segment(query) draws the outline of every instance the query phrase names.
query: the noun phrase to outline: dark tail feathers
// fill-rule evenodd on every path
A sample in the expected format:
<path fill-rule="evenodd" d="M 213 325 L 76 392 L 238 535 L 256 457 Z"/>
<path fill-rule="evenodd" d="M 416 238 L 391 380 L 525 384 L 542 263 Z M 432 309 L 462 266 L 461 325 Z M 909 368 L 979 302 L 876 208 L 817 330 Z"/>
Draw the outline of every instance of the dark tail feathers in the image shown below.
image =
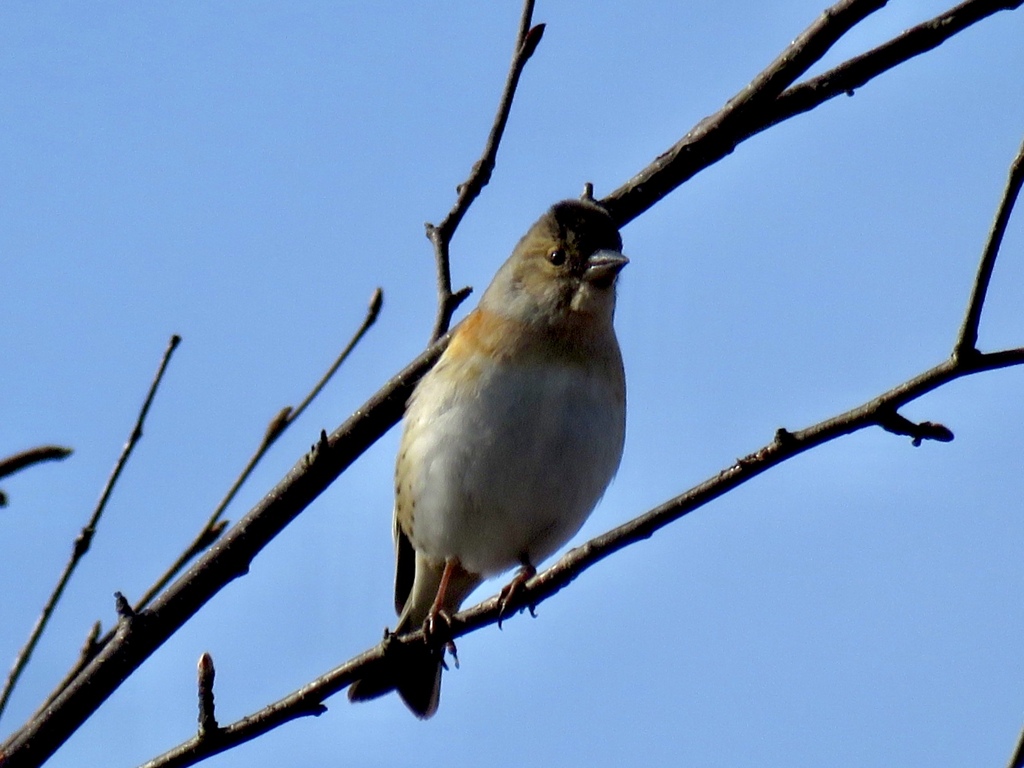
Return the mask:
<path fill-rule="evenodd" d="M 409 708 L 418 718 L 425 719 L 432 717 L 438 709 L 440 690 L 443 647 L 435 649 L 425 644 L 409 644 L 397 640 L 388 646 L 383 663 L 379 669 L 356 681 L 349 687 L 348 694 L 350 700 L 354 702 L 370 700 L 396 690 Z"/>

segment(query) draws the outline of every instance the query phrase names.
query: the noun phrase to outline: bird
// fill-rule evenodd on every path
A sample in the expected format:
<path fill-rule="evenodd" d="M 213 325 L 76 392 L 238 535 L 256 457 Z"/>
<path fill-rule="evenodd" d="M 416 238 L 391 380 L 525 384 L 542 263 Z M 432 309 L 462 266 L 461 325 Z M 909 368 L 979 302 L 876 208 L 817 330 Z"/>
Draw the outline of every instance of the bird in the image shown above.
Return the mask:
<path fill-rule="evenodd" d="M 556 203 L 533 224 L 501 266 L 475 308 L 456 326 L 439 361 L 419 382 L 407 403 L 396 464 L 394 516 L 396 636 L 424 628 L 431 634 L 438 620 L 447 620 L 481 582 L 519 566 L 519 571 L 502 593 L 502 605 L 536 573 L 536 566 L 565 544 L 584 524 L 618 470 L 623 451 L 626 419 L 625 371 L 613 324 L 618 276 L 627 262 L 618 228 L 606 209 L 590 199 Z M 349 687 L 350 700 L 365 701 L 396 689 L 410 710 L 423 720 L 434 715 L 438 709 L 444 649 L 435 643 L 400 644 L 391 659 Z"/>

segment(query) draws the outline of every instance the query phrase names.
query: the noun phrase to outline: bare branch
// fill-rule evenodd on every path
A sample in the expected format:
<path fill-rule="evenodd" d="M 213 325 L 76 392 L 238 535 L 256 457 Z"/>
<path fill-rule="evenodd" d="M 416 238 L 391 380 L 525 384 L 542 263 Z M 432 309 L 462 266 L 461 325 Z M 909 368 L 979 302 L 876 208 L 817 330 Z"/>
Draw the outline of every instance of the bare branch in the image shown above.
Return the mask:
<path fill-rule="evenodd" d="M 48 445 L 28 449 L 0 460 L 0 479 L 34 464 L 46 461 L 61 460 L 73 454 L 73 449 L 67 447 Z"/>
<path fill-rule="evenodd" d="M 453 315 L 458 307 L 470 294 L 471 288 L 466 287 L 452 293 L 449 246 L 459 224 L 472 203 L 489 181 L 495 167 L 497 153 L 507 122 L 518 83 L 524 67 L 533 54 L 543 35 L 544 24 L 531 27 L 534 0 L 525 0 L 516 39 L 514 52 L 495 118 L 481 157 L 474 165 L 468 179 L 457 187 L 457 201 L 440 225 L 426 224 L 427 235 L 434 247 L 437 272 L 438 308 L 431 339 L 435 341 L 447 332 Z"/>
<path fill-rule="evenodd" d="M 690 178 L 732 152 L 743 141 L 784 120 L 809 110 L 842 93 L 847 93 L 903 62 L 937 46 L 964 29 L 998 11 L 1018 9 L 1024 1 L 967 0 L 954 8 L 874 49 L 800 85 L 787 88 L 828 50 L 831 45 L 863 18 L 881 6 L 885 2 L 856 2 L 838 3 L 828 10 L 784 51 L 769 68 L 713 115 L 703 119 L 679 141 L 631 179 L 600 201 L 621 226 L 631 221 Z"/>
<path fill-rule="evenodd" d="M 130 622 L 136 618 L 136 614 L 130 603 L 120 590 L 114 593 L 115 603 L 115 609 L 120 621 L 125 622 Z"/>
<path fill-rule="evenodd" d="M 1011 165 L 1006 185 L 981 258 L 964 320 L 954 352 L 959 357 L 975 354 L 981 314 L 998 252 L 1014 206 L 1024 184 L 1024 142 L 1018 152 Z"/>
<path fill-rule="evenodd" d="M 972 25 L 999 11 L 1016 9 L 1023 3 L 1019 0 L 1012 2 L 998 2 L 991 0 L 968 0 L 951 9 L 906 31 L 889 41 L 865 53 L 850 59 L 825 73 L 793 86 L 781 94 L 769 110 L 764 124 L 756 128 L 750 135 L 816 107 L 828 100 L 842 94 L 852 95 L 854 91 L 879 75 L 910 59 L 935 48 Z"/>
<path fill-rule="evenodd" d="M 13 474 L 29 466 L 46 461 L 61 460 L 71 455 L 73 449 L 59 446 L 41 446 L 20 452 L 0 460 L 0 478 Z M 0 490 L 0 507 L 7 506 L 7 496 Z"/>
<path fill-rule="evenodd" d="M 376 287 L 372 295 L 363 322 L 353 335 L 350 340 L 320 380 L 293 411 L 289 412 L 286 420 L 285 427 L 289 425 L 299 418 L 311 402 L 316 398 L 336 372 L 349 356 L 365 335 L 376 322 L 379 316 L 383 303 L 384 294 L 382 288 Z M 276 433 L 271 441 L 277 437 Z"/>
<path fill-rule="evenodd" d="M 909 420 L 894 410 L 888 413 L 881 413 L 877 424 L 893 434 L 904 435 L 911 437 L 913 446 L 918 448 L 924 440 L 931 440 L 939 442 L 951 442 L 954 438 L 953 432 L 942 424 L 928 421 L 917 423 Z"/>
<path fill-rule="evenodd" d="M 1024 730 L 1022 730 L 1018 737 L 1018 739 L 1013 753 L 1007 765 L 1007 768 L 1024 768 Z"/>
<path fill-rule="evenodd" d="M 177 335 L 173 335 L 166 348 L 130 435 L 101 493 L 90 519 L 75 540 L 71 555 L 55 587 L 33 627 L 28 639 L 17 656 L 0 693 L 0 714 L 2 714 L 19 679 L 29 661 L 40 638 L 75 569 L 88 550 L 104 510 L 116 483 L 135 446 L 142 436 L 142 427 L 172 354 L 182 339 Z"/>
<path fill-rule="evenodd" d="M 287 406 L 280 410 L 269 423 L 260 444 L 234 482 L 193 540 L 176 560 L 136 603 L 135 610 L 139 610 L 147 605 L 199 554 L 204 551 L 216 541 L 227 525 L 221 517 L 260 461 L 283 432 L 298 419 L 311 402 L 315 399 L 375 323 L 382 307 L 383 291 L 379 286 L 373 293 L 365 316 L 361 324 L 326 372 L 305 397 L 297 407 Z M 101 643 L 109 641 L 107 636 Z"/>

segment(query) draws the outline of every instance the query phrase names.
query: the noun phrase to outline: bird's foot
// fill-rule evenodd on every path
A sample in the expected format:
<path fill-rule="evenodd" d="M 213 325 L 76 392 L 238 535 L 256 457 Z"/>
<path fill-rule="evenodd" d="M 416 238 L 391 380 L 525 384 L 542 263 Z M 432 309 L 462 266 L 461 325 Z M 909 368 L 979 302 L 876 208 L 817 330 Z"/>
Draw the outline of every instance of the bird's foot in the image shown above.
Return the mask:
<path fill-rule="evenodd" d="M 450 636 L 452 631 L 452 620 L 449 612 L 440 609 L 430 611 L 422 626 L 424 634 L 424 642 L 429 645 L 441 645 L 452 657 L 455 667 L 459 668 L 459 663 L 456 644 Z M 441 663 L 446 671 L 448 666 L 444 659 L 444 651 L 441 651 Z"/>
<path fill-rule="evenodd" d="M 448 643 L 452 642 L 449 637 L 451 633 L 452 621 L 450 614 L 445 610 L 438 608 L 432 608 L 423 623 L 422 627 L 424 634 L 424 640 L 429 644 L 437 643 L 443 639 Z"/>
<path fill-rule="evenodd" d="M 501 629 L 503 620 L 510 614 L 509 607 L 525 590 L 525 585 L 536 573 L 536 568 L 529 564 L 524 564 L 517 572 L 511 581 L 503 587 L 499 594 L 498 628 Z M 535 617 L 534 605 L 528 605 L 531 615 Z"/>

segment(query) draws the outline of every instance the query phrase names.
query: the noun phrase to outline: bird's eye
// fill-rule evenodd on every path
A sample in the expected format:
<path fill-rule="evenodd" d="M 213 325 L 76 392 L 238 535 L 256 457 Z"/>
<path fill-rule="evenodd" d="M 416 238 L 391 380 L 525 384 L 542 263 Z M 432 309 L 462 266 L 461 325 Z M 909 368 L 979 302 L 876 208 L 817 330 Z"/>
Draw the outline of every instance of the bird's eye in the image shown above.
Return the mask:
<path fill-rule="evenodd" d="M 548 259 L 551 264 L 555 266 L 562 266 L 566 260 L 566 254 L 564 250 L 560 248 L 554 249 L 548 253 Z"/>

